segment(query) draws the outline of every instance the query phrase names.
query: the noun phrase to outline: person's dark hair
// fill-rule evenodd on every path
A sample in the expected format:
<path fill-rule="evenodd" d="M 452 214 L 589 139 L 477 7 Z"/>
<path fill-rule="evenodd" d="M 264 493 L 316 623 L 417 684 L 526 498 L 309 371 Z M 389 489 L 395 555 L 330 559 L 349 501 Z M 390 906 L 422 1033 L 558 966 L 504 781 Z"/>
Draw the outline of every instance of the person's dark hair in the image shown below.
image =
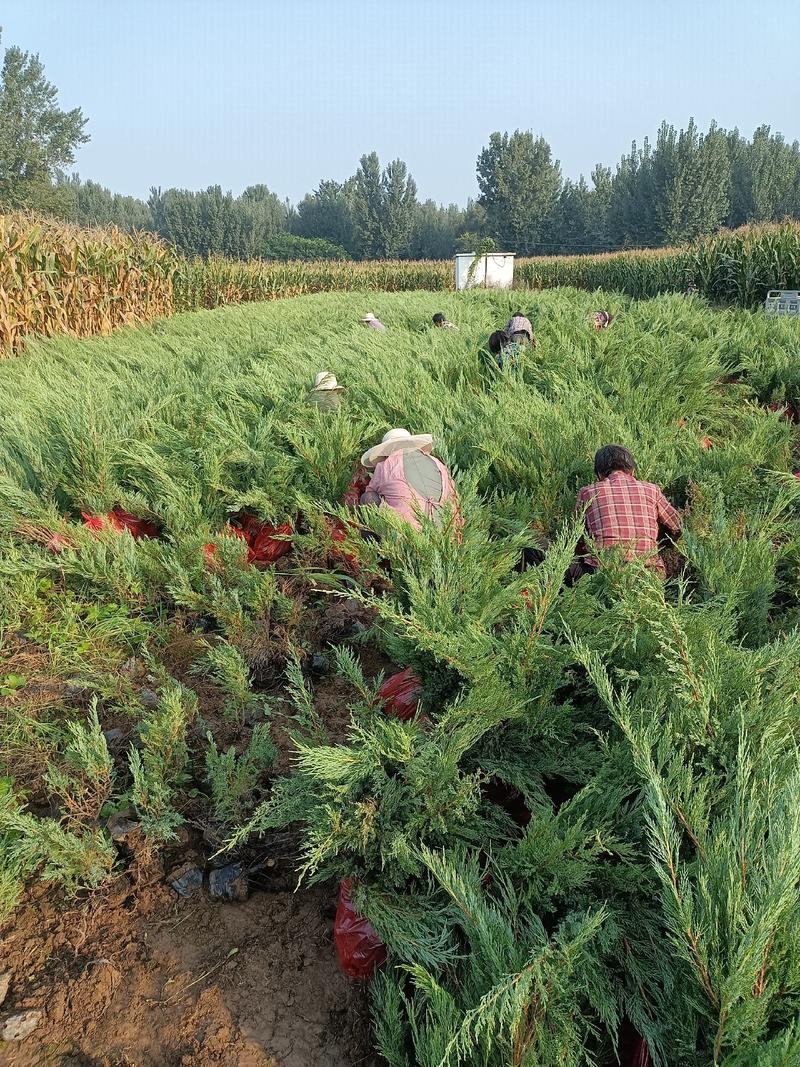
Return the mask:
<path fill-rule="evenodd" d="M 508 333 L 504 330 L 499 330 L 492 333 L 488 340 L 489 351 L 495 355 L 499 354 L 503 348 L 510 344 L 511 339 Z"/>
<path fill-rule="evenodd" d="M 512 316 L 511 317 L 512 319 L 516 317 L 526 317 L 522 311 L 516 310 L 518 311 L 513 312 Z"/>
<path fill-rule="evenodd" d="M 443 313 L 440 312 L 433 315 L 433 319 L 432 320 L 435 325 L 439 325 L 444 323 L 445 317 Z"/>
<path fill-rule="evenodd" d="M 621 471 L 632 474 L 636 466 L 634 457 L 628 448 L 619 445 L 611 444 L 603 447 L 597 451 L 594 461 L 594 469 L 597 477 L 606 477 L 614 471 Z"/>

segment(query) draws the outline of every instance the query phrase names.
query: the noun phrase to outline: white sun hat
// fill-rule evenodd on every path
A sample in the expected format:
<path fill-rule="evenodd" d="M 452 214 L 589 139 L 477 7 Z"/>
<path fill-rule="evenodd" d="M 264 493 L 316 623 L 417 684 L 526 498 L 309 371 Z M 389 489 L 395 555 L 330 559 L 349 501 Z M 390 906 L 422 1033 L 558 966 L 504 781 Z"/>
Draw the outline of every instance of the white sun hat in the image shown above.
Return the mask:
<path fill-rule="evenodd" d="M 366 322 L 376 320 L 376 316 L 371 312 L 367 312 L 361 319 L 362 322 Z"/>
<path fill-rule="evenodd" d="M 403 428 L 396 428 L 387 432 L 380 443 L 367 450 L 360 460 L 365 467 L 374 467 L 378 461 L 387 457 L 400 450 L 416 450 L 428 453 L 432 451 L 433 439 L 432 434 L 421 434 L 413 435 L 407 430 Z"/>
<path fill-rule="evenodd" d="M 320 371 L 315 375 L 314 391 L 342 391 L 346 388 L 339 385 L 335 376 L 330 371 Z"/>

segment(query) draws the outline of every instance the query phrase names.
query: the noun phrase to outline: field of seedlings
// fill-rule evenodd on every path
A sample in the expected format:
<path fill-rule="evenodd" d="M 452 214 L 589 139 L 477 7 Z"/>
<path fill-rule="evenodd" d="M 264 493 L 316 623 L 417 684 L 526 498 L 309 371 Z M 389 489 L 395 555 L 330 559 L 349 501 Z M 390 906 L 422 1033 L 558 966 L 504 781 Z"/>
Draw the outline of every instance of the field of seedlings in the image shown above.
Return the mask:
<path fill-rule="evenodd" d="M 800 1062 L 800 479 L 800 323 L 676 293 L 636 301 L 623 293 L 561 288 L 522 292 L 331 293 L 182 314 L 105 337 L 36 339 L 1 367 L 0 402 L 0 1063 L 84 1067 L 379 1065 L 394 1067 L 778 1067 Z M 612 441 L 632 448 L 641 477 L 657 482 L 684 517 L 684 536 L 666 552 L 667 581 L 638 563 L 608 563 L 570 589 L 562 581 L 580 535 L 574 496 L 592 477 L 594 450 Z M 361 453 L 393 426 L 431 433 L 457 484 L 462 519 L 415 530 L 381 508 L 359 513 L 344 501 Z M 514 372 L 481 357 L 488 335 L 521 306 L 539 339 Z M 321 368 L 346 387 L 339 411 L 319 412 L 305 397 Z M 587 316 L 600 307 L 615 315 L 611 327 L 595 333 Z M 521 569 L 522 550 L 546 547 L 542 563 Z M 381 334 L 358 323 L 368 309 L 388 326 Z M 459 329 L 432 329 L 437 310 Z"/>
<path fill-rule="evenodd" d="M 125 234 L 113 227 L 87 230 L 49 219 L 19 213 L 0 216 L 0 358 L 19 350 L 29 336 L 108 334 L 121 326 L 146 323 L 173 313 L 328 292 L 453 290 L 453 262 L 384 260 L 356 262 L 239 261 L 218 257 L 184 259 L 152 233 Z M 671 292 L 696 291 L 715 303 L 752 307 L 762 304 L 769 288 L 800 289 L 800 224 L 790 221 L 780 225 L 751 226 L 709 237 L 688 248 L 645 249 L 596 255 L 521 258 L 516 261 L 515 286 L 533 290 L 570 286 L 587 290 L 611 289 L 639 299 Z"/>

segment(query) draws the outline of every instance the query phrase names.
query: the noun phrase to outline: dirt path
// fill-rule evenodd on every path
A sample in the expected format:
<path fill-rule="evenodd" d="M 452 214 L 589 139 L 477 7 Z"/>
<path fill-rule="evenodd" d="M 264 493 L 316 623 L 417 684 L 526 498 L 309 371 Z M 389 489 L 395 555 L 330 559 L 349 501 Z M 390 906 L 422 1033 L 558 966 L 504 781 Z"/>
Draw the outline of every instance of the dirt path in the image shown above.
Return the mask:
<path fill-rule="evenodd" d="M 204 895 L 184 901 L 162 883 L 135 887 L 127 875 L 80 906 L 60 911 L 44 893 L 30 895 L 0 942 L 0 968 L 12 975 L 3 1011 L 41 1010 L 41 1024 L 26 1041 L 0 1043 L 0 1063 L 12 1067 L 168 1067 L 188 1065 L 204 1067 L 370 1067 L 373 1063 L 366 991 L 339 971 L 332 943 L 333 902 L 328 890 L 257 892 L 242 904 L 217 903 Z"/>

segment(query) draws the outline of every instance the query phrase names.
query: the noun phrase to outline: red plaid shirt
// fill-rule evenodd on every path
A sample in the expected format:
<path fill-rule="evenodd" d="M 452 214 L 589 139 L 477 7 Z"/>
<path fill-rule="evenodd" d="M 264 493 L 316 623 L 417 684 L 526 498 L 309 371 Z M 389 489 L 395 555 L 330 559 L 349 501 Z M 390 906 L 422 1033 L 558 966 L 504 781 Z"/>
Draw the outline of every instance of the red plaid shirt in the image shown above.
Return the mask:
<path fill-rule="evenodd" d="M 637 556 L 651 556 L 653 565 L 663 571 L 663 563 L 657 555 L 659 526 L 663 527 L 675 537 L 680 531 L 680 517 L 656 484 L 638 481 L 634 476 L 621 471 L 613 471 L 607 478 L 584 487 L 578 493 L 576 511 L 580 514 L 588 503 L 585 518 L 587 543 L 599 549 L 620 545 L 626 546 L 626 558 Z M 587 563 L 598 566 L 598 559 L 591 554 L 585 558 Z"/>

